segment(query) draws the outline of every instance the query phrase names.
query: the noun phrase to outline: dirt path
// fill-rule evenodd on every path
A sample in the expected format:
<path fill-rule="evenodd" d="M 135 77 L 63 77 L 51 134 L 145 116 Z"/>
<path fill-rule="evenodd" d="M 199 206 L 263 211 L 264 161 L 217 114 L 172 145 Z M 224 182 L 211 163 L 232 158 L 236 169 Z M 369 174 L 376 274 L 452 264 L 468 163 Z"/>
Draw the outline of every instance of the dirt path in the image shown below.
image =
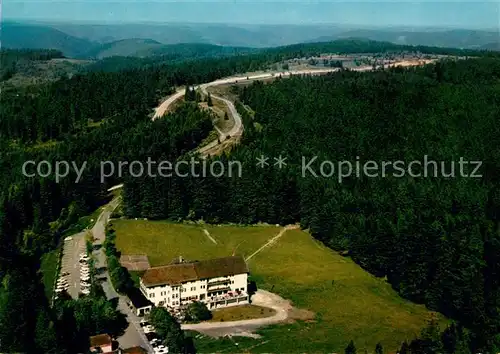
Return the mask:
<path fill-rule="evenodd" d="M 300 227 L 297 225 L 287 225 L 275 236 L 272 238 L 256 251 L 248 257 L 247 257 L 245 261 L 249 260 L 259 253 L 264 249 L 270 246 L 276 242 L 287 230 L 297 229 Z"/>
<path fill-rule="evenodd" d="M 217 244 L 217 241 L 212 237 L 208 231 L 209 230 L 203 229 L 204 234 L 215 244 Z"/>

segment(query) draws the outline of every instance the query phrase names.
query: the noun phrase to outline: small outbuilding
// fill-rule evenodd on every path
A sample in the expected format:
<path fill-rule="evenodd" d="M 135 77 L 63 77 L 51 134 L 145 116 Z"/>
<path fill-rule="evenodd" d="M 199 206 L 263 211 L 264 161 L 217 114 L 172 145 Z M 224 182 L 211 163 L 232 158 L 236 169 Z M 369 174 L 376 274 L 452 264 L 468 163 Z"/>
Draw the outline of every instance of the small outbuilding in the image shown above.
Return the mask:
<path fill-rule="evenodd" d="M 100 335 L 91 336 L 90 339 L 90 351 L 93 353 L 108 353 L 112 352 L 112 338 L 107 334 L 98 334 Z"/>

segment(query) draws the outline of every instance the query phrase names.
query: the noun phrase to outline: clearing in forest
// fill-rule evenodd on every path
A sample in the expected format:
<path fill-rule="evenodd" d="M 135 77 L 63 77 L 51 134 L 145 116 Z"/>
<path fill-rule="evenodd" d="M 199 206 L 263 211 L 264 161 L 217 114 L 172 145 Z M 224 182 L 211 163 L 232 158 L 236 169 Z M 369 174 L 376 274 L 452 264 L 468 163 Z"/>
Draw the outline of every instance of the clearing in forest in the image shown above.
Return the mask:
<path fill-rule="evenodd" d="M 377 343 L 381 342 L 387 352 L 397 350 L 403 340 L 415 338 L 433 314 L 424 307 L 402 299 L 384 279 L 377 278 L 362 269 L 350 259 L 342 256 L 321 244 L 304 231 L 293 229 L 285 232 L 281 237 L 252 257 L 248 262 L 252 278 L 259 288 L 266 289 L 292 301 L 295 307 L 312 311 L 317 315 L 314 321 L 299 321 L 295 323 L 271 326 L 258 331 L 263 336 L 258 339 L 247 338 L 239 340 L 239 347 L 233 341 L 212 339 L 204 336 L 196 336 L 195 341 L 199 352 L 223 350 L 227 352 L 249 350 L 253 352 L 341 352 L 352 338 L 359 350 L 373 351 Z M 116 247 L 125 254 L 147 254 L 152 266 L 167 264 L 180 255 L 185 259 L 193 260 L 227 256 L 235 253 L 248 257 L 281 232 L 282 227 L 266 226 L 221 226 L 177 224 L 159 221 L 114 220 L 113 227 L 117 232 Z M 218 243 L 214 243 L 203 233 L 205 228 Z M 441 318 L 444 327 L 445 319 Z"/>

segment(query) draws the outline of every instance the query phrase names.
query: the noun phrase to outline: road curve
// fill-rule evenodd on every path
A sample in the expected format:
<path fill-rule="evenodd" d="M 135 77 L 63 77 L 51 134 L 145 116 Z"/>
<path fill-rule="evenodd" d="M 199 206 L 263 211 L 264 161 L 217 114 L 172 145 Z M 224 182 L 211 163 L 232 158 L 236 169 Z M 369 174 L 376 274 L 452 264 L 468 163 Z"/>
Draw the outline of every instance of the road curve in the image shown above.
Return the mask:
<path fill-rule="evenodd" d="M 208 95 L 207 88 L 213 86 L 232 84 L 236 83 L 239 81 L 251 81 L 271 78 L 279 76 L 284 77 L 288 77 L 292 75 L 312 75 L 323 74 L 338 71 L 338 68 L 330 68 L 328 69 L 315 69 L 284 72 L 277 72 L 254 75 L 246 76 L 237 76 L 216 80 L 211 82 L 198 85 L 204 95 Z M 233 117 L 235 124 L 229 132 L 223 132 L 218 129 L 216 129 L 219 134 L 219 138 L 220 142 L 224 141 L 228 136 L 232 137 L 236 135 L 240 135 L 243 131 L 243 126 L 241 118 L 232 102 L 220 96 L 212 95 L 213 98 L 223 101 L 228 107 Z M 178 89 L 174 94 L 170 96 L 155 109 L 153 120 L 157 119 L 164 115 L 170 106 L 173 103 L 184 95 L 185 89 Z M 217 146 L 217 143 L 212 146 L 211 147 Z"/>
<path fill-rule="evenodd" d="M 156 108 L 155 109 L 155 113 L 152 119 L 154 120 L 163 116 L 166 112 L 170 105 L 180 98 L 184 95 L 184 89 L 178 89 L 174 94 L 170 96 Z"/>
<path fill-rule="evenodd" d="M 220 330 L 227 329 L 226 331 L 220 331 L 226 334 L 233 331 L 237 333 L 246 330 L 251 332 L 262 326 L 285 322 L 290 317 L 288 312 L 292 307 L 289 302 L 277 295 L 264 290 L 258 290 L 252 297 L 252 305 L 262 306 L 274 309 L 276 312 L 273 316 L 246 320 L 233 321 L 217 322 L 204 322 L 193 324 L 182 324 L 181 326 L 182 330 L 192 330 L 201 332 L 208 331 L 213 332 L 218 329 Z"/>

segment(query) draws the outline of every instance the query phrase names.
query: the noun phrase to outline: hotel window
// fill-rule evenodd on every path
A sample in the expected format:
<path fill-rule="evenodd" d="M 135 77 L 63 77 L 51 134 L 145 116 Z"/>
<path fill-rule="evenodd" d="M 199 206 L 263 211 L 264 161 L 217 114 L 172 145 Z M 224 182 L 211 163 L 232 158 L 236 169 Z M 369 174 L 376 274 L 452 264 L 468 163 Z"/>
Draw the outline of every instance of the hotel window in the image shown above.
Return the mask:
<path fill-rule="evenodd" d="M 150 293 L 150 298 L 154 298 L 155 293 L 154 295 L 154 293 Z"/>
<path fill-rule="evenodd" d="M 196 287 L 191 287 L 191 291 L 195 291 L 196 289 Z"/>

